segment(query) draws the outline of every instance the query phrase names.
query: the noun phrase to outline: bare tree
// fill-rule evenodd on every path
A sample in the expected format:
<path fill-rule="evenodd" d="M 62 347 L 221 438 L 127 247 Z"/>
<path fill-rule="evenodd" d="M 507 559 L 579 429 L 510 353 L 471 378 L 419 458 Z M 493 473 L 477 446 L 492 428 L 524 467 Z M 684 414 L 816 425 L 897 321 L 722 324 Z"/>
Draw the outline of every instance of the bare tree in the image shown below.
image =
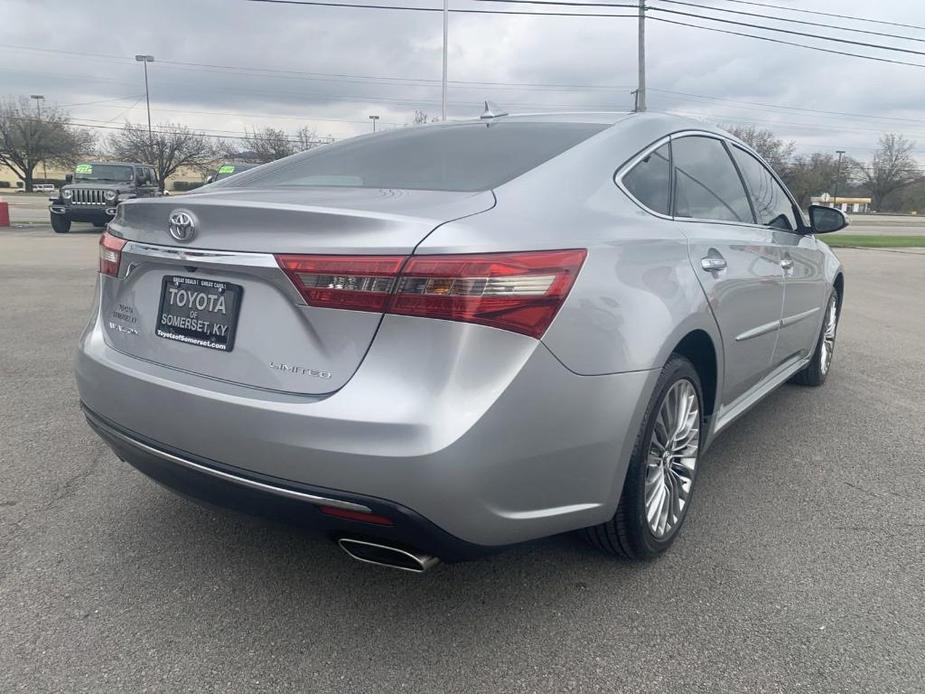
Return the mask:
<path fill-rule="evenodd" d="M 417 126 L 439 121 L 438 117 L 427 113 L 421 110 L 415 110 L 411 124 Z"/>
<path fill-rule="evenodd" d="M 912 155 L 915 143 L 898 134 L 888 133 L 881 136 L 878 147 L 871 162 L 867 166 L 853 162 L 853 168 L 870 193 L 872 209 L 880 211 L 884 206 L 884 201 L 892 194 L 922 179 L 923 174 Z"/>
<path fill-rule="evenodd" d="M 328 139 L 324 138 L 318 136 L 316 131 L 307 126 L 304 126 L 296 132 L 296 141 L 295 146 L 298 151 L 306 151 L 327 143 Z"/>
<path fill-rule="evenodd" d="M 809 155 L 800 155 L 793 158 L 790 163 L 782 173 L 782 177 L 802 208 L 808 207 L 811 196 L 834 190 L 837 177 L 839 189 L 844 190 L 850 181 L 851 167 L 843 163 L 840 170 L 835 156 L 827 153 L 814 153 Z"/>
<path fill-rule="evenodd" d="M 752 125 L 747 126 L 732 124 L 720 126 L 747 144 L 758 153 L 780 174 L 784 173 L 795 150 L 795 143 L 791 141 L 786 141 L 775 136 L 773 132 L 767 129 L 759 129 Z"/>
<path fill-rule="evenodd" d="M 33 190 L 34 170 L 42 162 L 71 166 L 93 149 L 94 137 L 88 130 L 73 127 L 68 124 L 68 114 L 55 105 L 47 106 L 39 116 L 25 96 L 20 98 L 0 101 L 0 163 L 7 166 L 22 179 L 27 193 Z"/>
<path fill-rule="evenodd" d="M 205 134 L 178 124 L 165 124 L 157 125 L 150 136 L 146 126 L 127 123 L 121 131 L 110 138 L 109 145 L 110 153 L 116 158 L 127 161 L 149 164 L 155 167 L 160 185 L 163 191 L 166 179 L 183 167 L 189 167 L 202 171 L 215 159 L 215 146 Z"/>
<path fill-rule="evenodd" d="M 245 134 L 244 140 L 246 149 L 251 153 L 251 157 L 260 163 L 267 163 L 290 155 L 296 152 L 296 144 L 287 134 L 284 130 L 268 127 L 258 131 L 255 127 L 250 132 Z"/>

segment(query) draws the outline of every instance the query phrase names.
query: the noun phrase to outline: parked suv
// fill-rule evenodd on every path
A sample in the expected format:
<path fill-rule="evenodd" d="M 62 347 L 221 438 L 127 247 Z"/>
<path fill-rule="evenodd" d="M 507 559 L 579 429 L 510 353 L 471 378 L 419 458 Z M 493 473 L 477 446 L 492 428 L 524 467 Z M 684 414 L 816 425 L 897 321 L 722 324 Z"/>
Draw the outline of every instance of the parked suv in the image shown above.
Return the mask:
<path fill-rule="evenodd" d="M 58 233 L 68 233 L 72 222 L 89 222 L 102 229 L 115 216 L 118 203 L 131 198 L 156 196 L 160 194 L 156 175 L 153 167 L 144 164 L 116 162 L 93 162 L 76 165 L 74 174 L 68 174 L 65 185 L 54 195 L 50 197 L 50 216 L 52 229 Z"/>

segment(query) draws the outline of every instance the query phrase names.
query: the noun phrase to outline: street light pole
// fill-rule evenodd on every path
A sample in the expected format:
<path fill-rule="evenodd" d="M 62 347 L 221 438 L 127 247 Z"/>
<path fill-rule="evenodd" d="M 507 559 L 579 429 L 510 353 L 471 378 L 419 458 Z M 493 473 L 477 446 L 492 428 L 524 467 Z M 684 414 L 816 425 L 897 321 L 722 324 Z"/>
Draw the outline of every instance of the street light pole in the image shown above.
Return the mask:
<path fill-rule="evenodd" d="M 837 150 L 836 152 L 838 156 L 836 170 L 834 189 L 833 196 L 833 207 L 837 207 L 837 198 L 840 175 L 841 168 L 842 158 L 845 153 L 845 150 Z"/>
<path fill-rule="evenodd" d="M 378 115 L 369 115 L 368 117 L 372 122 L 372 132 L 375 133 L 376 131 L 376 121 L 381 117 Z"/>
<path fill-rule="evenodd" d="M 446 122 L 447 116 L 447 94 L 448 72 L 448 19 L 449 13 L 448 0 L 444 0 L 443 7 L 443 52 L 442 75 L 442 120 Z"/>
<path fill-rule="evenodd" d="M 135 55 L 135 60 L 144 64 L 144 73 L 146 96 L 147 115 L 149 138 L 149 144 L 153 147 L 153 134 L 152 130 L 149 91 L 147 65 L 150 62 L 154 62 L 154 56 L 150 55 Z"/>
<path fill-rule="evenodd" d="M 36 101 L 37 116 L 41 128 L 41 102 L 45 100 L 44 95 L 30 95 L 30 98 Z M 43 183 L 47 183 L 47 170 L 44 155 L 42 160 L 43 168 Z"/>
<path fill-rule="evenodd" d="M 645 63 L 646 59 L 645 52 L 645 0 L 639 0 L 638 23 L 638 82 L 636 94 L 636 99 L 635 110 L 639 112 L 646 112 L 646 80 Z"/>

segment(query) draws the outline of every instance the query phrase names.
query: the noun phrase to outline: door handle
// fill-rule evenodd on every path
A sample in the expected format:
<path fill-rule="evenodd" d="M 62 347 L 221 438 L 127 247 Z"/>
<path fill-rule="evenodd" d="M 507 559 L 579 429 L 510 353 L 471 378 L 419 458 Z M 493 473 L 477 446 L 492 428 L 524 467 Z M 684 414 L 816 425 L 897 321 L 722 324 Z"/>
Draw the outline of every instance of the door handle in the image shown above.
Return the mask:
<path fill-rule="evenodd" d="M 701 266 L 703 270 L 710 272 L 715 272 L 723 270 L 727 268 L 727 261 L 722 256 L 706 256 L 701 259 Z"/>
<path fill-rule="evenodd" d="M 788 271 L 793 268 L 794 262 L 791 258 L 787 257 L 780 260 L 780 265 L 784 271 Z"/>

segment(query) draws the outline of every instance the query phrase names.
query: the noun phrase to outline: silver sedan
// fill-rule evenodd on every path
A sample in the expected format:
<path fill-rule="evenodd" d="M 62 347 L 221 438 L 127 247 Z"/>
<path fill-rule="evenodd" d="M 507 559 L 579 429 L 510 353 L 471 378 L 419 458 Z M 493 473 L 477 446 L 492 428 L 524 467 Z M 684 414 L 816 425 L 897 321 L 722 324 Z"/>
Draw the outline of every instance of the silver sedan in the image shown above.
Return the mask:
<path fill-rule="evenodd" d="M 776 174 L 745 143 L 700 123 L 660 114 L 590 114 L 577 116 L 504 116 L 396 130 L 347 140 L 247 171 L 182 197 L 127 201 L 101 238 L 98 297 L 79 349 L 77 379 L 86 419 L 123 460 L 166 486 L 191 497 L 318 527 L 357 559 L 417 571 L 540 537 L 577 529 L 605 552 L 632 558 L 655 558 L 674 542 L 689 510 L 702 457 L 711 441 L 749 408 L 787 380 L 821 386 L 831 364 L 845 284 L 840 262 L 816 236 L 847 224 L 838 210 L 812 206 L 806 219 Z"/>

